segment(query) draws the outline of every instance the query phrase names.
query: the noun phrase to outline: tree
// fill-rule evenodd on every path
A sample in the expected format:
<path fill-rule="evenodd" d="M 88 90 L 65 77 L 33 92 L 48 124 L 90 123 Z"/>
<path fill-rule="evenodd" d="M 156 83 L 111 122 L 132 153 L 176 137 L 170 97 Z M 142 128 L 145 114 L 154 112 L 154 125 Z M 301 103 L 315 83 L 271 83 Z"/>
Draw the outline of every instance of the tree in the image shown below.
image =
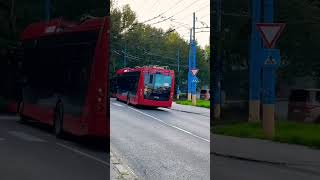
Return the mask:
<path fill-rule="evenodd" d="M 137 21 L 136 14 L 130 8 L 130 6 L 126 5 L 121 8 L 117 8 L 112 5 L 111 12 L 111 50 L 112 54 L 111 59 L 110 74 L 114 75 L 115 71 L 123 67 L 125 58 L 127 59 L 127 66 L 131 67 L 147 65 L 156 65 L 167 66 L 177 72 L 177 52 L 180 51 L 180 67 L 181 77 L 180 82 L 184 82 L 187 80 L 188 66 L 189 45 L 187 41 L 182 38 L 174 29 L 169 29 L 165 31 L 162 29 L 156 28 L 146 24 L 143 24 Z M 197 47 L 197 62 L 200 69 L 199 78 L 204 85 L 208 85 L 210 81 L 209 70 L 209 61 L 205 57 L 205 51 L 198 46 Z M 179 76 L 176 72 L 176 78 Z"/>

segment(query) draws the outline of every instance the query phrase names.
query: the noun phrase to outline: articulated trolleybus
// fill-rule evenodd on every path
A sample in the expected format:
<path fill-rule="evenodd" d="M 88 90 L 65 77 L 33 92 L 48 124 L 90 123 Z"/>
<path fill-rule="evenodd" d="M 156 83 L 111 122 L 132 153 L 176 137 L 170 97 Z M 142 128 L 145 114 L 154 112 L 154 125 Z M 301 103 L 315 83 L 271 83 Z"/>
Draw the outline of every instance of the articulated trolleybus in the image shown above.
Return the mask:
<path fill-rule="evenodd" d="M 160 107 L 171 108 L 174 89 L 174 71 L 166 68 L 168 67 L 152 66 L 145 66 L 143 67 L 129 68 L 125 68 L 121 69 L 116 72 L 116 96 L 117 100 L 124 101 L 128 104 L 139 105 L 143 106 L 156 107 Z"/>
<path fill-rule="evenodd" d="M 23 75 L 26 80 L 22 91 L 22 99 L 19 105 L 18 112 L 22 121 L 26 121 L 26 117 L 31 118 L 39 122 L 53 126 L 55 134 L 59 137 L 65 132 L 78 136 L 87 136 L 106 139 L 109 139 L 109 118 L 108 83 L 109 35 L 109 17 L 101 18 L 88 18 L 84 19 L 80 22 L 69 22 L 59 19 L 31 24 L 23 32 L 21 38 L 23 57 Z"/>

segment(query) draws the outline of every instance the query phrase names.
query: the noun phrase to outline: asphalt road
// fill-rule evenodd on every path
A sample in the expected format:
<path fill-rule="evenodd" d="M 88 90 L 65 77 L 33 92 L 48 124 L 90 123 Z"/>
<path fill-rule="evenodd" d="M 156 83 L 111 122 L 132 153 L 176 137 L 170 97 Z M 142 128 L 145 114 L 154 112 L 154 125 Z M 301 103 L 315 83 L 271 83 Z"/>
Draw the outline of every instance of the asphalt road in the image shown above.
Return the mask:
<path fill-rule="evenodd" d="M 112 99 L 110 100 L 111 134 L 110 144 L 112 152 L 116 152 L 122 159 L 133 171 L 140 179 L 160 180 L 164 179 L 169 180 L 173 179 L 176 180 L 180 179 L 187 180 L 210 180 L 210 134 L 209 130 L 210 126 L 210 117 L 201 115 L 165 109 L 144 109 L 128 106 L 124 103 Z"/>
<path fill-rule="evenodd" d="M 211 175 L 213 180 L 272 180 L 283 180 L 287 179 L 294 180 L 300 180 L 304 179 L 309 180 L 320 180 L 320 175 L 312 172 L 303 170 L 297 167 L 290 167 L 279 165 L 274 165 L 258 162 L 254 162 L 223 157 L 219 156 L 215 156 L 211 155 L 211 167 L 212 171 Z"/>
<path fill-rule="evenodd" d="M 70 136 L 69 138 L 63 140 L 57 139 L 54 136 L 47 127 L 40 126 L 34 123 L 22 124 L 17 122 L 17 118 L 16 117 L 0 115 L 0 179 L 3 180 L 73 180 L 103 180 L 110 179 L 109 162 L 109 155 L 107 152 L 107 142 L 105 147 L 100 143 L 94 143 L 91 141 L 84 141 Z"/>

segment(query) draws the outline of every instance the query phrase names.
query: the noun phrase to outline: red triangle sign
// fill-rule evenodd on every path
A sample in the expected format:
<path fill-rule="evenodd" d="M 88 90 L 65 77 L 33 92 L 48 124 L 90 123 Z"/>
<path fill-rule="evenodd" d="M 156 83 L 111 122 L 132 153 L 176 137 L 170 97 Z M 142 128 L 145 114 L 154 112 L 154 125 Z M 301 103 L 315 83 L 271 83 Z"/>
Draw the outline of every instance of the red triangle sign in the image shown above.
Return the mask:
<path fill-rule="evenodd" d="M 198 74 L 199 69 L 192 69 L 191 71 L 194 77 L 195 75 L 196 77 L 197 72 Z"/>
<path fill-rule="evenodd" d="M 261 34 L 264 41 L 268 49 L 269 48 L 273 48 L 275 45 L 285 27 L 285 24 L 283 23 L 259 23 L 256 25 Z"/>

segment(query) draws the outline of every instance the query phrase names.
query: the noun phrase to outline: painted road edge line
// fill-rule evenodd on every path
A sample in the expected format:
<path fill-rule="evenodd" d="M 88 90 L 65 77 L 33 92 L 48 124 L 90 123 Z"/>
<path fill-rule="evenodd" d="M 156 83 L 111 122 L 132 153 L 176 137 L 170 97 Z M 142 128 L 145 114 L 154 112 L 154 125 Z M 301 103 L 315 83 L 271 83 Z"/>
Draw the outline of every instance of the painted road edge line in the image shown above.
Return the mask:
<path fill-rule="evenodd" d="M 117 103 L 113 103 L 111 104 L 115 105 L 119 107 L 123 107 L 123 105 Z"/>
<path fill-rule="evenodd" d="M 39 138 L 33 135 L 20 131 L 9 131 L 8 133 L 11 135 L 23 140 L 31 142 L 47 142 L 46 140 L 42 139 Z"/>
<path fill-rule="evenodd" d="M 168 126 L 176 129 L 190 135 L 194 137 L 210 143 L 210 140 L 207 139 L 199 136 L 188 131 L 173 125 L 167 123 L 160 119 L 148 114 L 138 110 L 131 107 L 128 107 L 131 109 L 144 115 L 154 119 Z"/>
<path fill-rule="evenodd" d="M 72 151 L 86 157 L 101 163 L 108 166 L 111 165 L 107 162 L 102 160 L 91 155 L 81 151 L 74 148 L 61 143 L 55 143 L 58 145 L 62 147 Z"/>
<path fill-rule="evenodd" d="M 18 116 L 14 116 L 13 114 L 13 116 L 7 115 L 1 115 L 0 118 L 0 120 L 18 120 L 19 117 Z"/>

